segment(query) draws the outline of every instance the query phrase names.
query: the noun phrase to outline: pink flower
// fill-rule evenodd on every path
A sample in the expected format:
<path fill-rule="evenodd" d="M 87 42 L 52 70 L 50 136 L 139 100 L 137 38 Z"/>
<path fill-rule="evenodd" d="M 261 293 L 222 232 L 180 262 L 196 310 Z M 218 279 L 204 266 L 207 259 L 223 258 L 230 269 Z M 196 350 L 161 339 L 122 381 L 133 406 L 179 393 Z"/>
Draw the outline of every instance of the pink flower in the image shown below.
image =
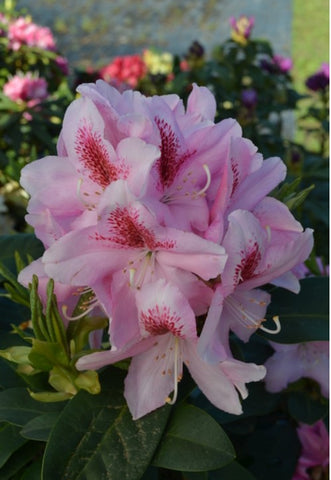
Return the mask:
<path fill-rule="evenodd" d="M 215 365 L 210 365 L 204 362 L 199 356 L 196 349 L 197 339 L 194 313 L 186 299 L 176 287 L 159 280 L 155 283 L 146 285 L 142 290 L 137 293 L 137 303 L 139 323 L 141 334 L 141 341 L 126 350 L 118 352 L 112 350 L 91 354 L 80 359 L 76 365 L 78 369 L 97 369 L 104 365 L 113 363 L 128 357 L 133 357 L 125 383 L 125 396 L 134 420 L 167 403 L 174 403 L 177 395 L 177 385 L 183 375 L 183 362 L 187 365 L 191 375 L 202 391 L 213 404 L 229 413 L 240 414 L 242 410 L 237 391 L 238 390 L 244 399 L 247 395 L 246 383 L 262 379 L 265 373 L 264 367 L 252 364 L 248 364 L 229 358 Z M 168 397 L 173 390 L 174 395 L 172 400 Z"/>
<path fill-rule="evenodd" d="M 59 67 L 63 74 L 67 76 L 69 73 L 69 65 L 68 61 L 65 57 L 59 56 L 57 56 L 55 60 L 56 65 Z"/>
<path fill-rule="evenodd" d="M 47 50 L 55 50 L 56 45 L 51 30 L 47 27 L 42 27 L 33 23 L 29 18 L 20 17 L 9 24 L 8 33 L 9 45 L 12 50 L 18 50 L 22 45 L 26 45 L 34 47 L 38 47 Z"/>
<path fill-rule="evenodd" d="M 329 459 L 329 434 L 323 421 L 320 420 L 313 425 L 308 425 L 302 424 L 298 427 L 297 432 L 302 446 L 301 455 L 298 461 L 296 470 L 292 480 L 313 480 L 318 479 L 323 480 L 328 478 Z"/>
<path fill-rule="evenodd" d="M 25 74 L 18 74 L 13 77 L 5 84 L 3 88 L 4 94 L 8 96 L 12 100 L 18 102 L 22 101 L 24 102 L 28 102 L 29 106 L 33 106 L 40 101 L 45 99 L 48 95 L 47 86 L 47 81 L 43 78 L 37 77 L 29 72 Z"/>
<path fill-rule="evenodd" d="M 124 83 L 134 89 L 137 85 L 139 80 L 144 77 L 147 71 L 147 68 L 142 58 L 138 55 L 128 55 L 124 56 L 117 57 L 108 65 L 104 67 L 100 70 L 100 77 L 110 83 L 114 81 L 119 82 L 119 86 Z"/>
<path fill-rule="evenodd" d="M 274 55 L 273 60 L 275 64 L 278 68 L 280 72 L 285 73 L 286 73 L 291 70 L 293 66 L 293 62 L 291 58 L 282 56 L 283 55 Z"/>
<path fill-rule="evenodd" d="M 270 300 L 269 294 L 256 288 L 268 283 L 273 283 L 298 292 L 299 284 L 295 275 L 291 273 L 291 269 L 308 257 L 313 245 L 312 231 L 308 229 L 304 232 L 300 224 L 293 217 L 285 205 L 272 198 L 266 197 L 250 212 L 243 210 L 236 210 L 229 215 L 229 222 L 227 230 L 221 243 L 228 254 L 228 259 L 222 274 L 222 282 L 217 286 L 212 303 L 213 307 L 209 311 L 200 339 L 199 350 L 204 357 L 211 361 L 216 361 L 224 343 L 221 333 L 225 324 L 239 336 L 243 341 L 247 341 L 253 332 L 258 328 L 262 328 L 267 307 Z"/>
<path fill-rule="evenodd" d="M 296 344 L 277 344 L 273 342 L 271 344 L 275 351 L 273 355 L 266 361 L 267 374 L 265 380 L 267 390 L 271 392 L 278 392 L 284 389 L 291 383 L 303 378 L 310 378 L 316 381 L 321 387 L 321 392 L 325 397 L 329 396 L 329 341 L 317 341 L 315 342 L 308 342 Z"/>

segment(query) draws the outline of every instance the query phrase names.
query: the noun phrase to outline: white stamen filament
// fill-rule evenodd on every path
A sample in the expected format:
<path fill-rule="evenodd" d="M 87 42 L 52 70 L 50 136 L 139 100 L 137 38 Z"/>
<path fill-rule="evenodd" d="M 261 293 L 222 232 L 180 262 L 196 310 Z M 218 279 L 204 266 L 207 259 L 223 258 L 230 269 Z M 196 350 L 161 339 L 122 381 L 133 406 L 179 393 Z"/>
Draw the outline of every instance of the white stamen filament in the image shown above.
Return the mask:
<path fill-rule="evenodd" d="M 129 271 L 129 285 L 130 287 L 134 287 L 134 278 L 136 271 L 136 269 L 132 268 L 130 268 Z"/>
<path fill-rule="evenodd" d="M 266 320 L 263 318 L 257 320 L 254 316 L 244 309 L 243 305 L 236 300 L 230 296 L 228 296 L 225 301 L 227 306 L 230 311 L 232 311 L 235 317 L 240 319 L 240 322 L 247 328 L 252 328 L 256 329 L 261 328 L 261 324 Z"/>
<path fill-rule="evenodd" d="M 62 311 L 63 315 L 66 319 L 70 321 L 74 320 L 78 320 L 82 318 L 92 311 L 99 303 L 99 300 L 95 299 L 94 299 L 86 303 L 89 304 L 89 307 L 84 309 L 84 310 L 82 313 L 75 316 L 69 316 L 67 313 L 68 307 L 67 305 L 63 305 L 62 307 Z"/>
<path fill-rule="evenodd" d="M 175 337 L 174 356 L 174 387 L 172 399 L 171 400 L 169 396 L 166 400 L 166 404 L 167 403 L 170 405 L 174 405 L 177 399 L 178 393 L 178 361 L 179 345 L 179 341 L 177 337 Z"/>
<path fill-rule="evenodd" d="M 206 192 L 210 185 L 211 181 L 211 175 L 210 170 L 207 164 L 204 164 L 203 167 L 206 173 L 207 179 L 205 186 L 197 193 L 197 196 L 201 196 L 202 195 Z"/>
<path fill-rule="evenodd" d="M 278 334 L 281 330 L 281 325 L 278 316 L 274 316 L 272 319 L 274 322 L 276 326 L 276 329 L 272 330 L 268 328 L 261 325 L 260 328 L 262 330 L 267 333 L 272 334 Z"/>

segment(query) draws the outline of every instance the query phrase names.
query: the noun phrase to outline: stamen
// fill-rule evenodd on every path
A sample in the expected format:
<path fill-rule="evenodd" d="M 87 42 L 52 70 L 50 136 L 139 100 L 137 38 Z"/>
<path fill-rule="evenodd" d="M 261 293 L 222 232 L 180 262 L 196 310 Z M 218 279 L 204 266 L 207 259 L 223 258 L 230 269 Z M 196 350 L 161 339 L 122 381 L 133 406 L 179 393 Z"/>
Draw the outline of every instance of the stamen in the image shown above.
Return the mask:
<path fill-rule="evenodd" d="M 266 225 L 265 228 L 266 228 L 268 241 L 269 243 L 271 240 L 271 229 L 269 225 Z"/>
<path fill-rule="evenodd" d="M 136 269 L 132 268 L 130 268 L 129 271 L 129 285 L 130 287 L 134 287 L 134 278 L 136 271 Z"/>
<path fill-rule="evenodd" d="M 211 175 L 210 170 L 207 164 L 204 164 L 203 167 L 206 173 L 207 179 L 205 186 L 197 193 L 197 196 L 201 196 L 202 195 L 206 192 L 210 185 L 211 181 Z"/>
<path fill-rule="evenodd" d="M 272 334 L 278 334 L 281 330 L 281 325 L 279 320 L 279 316 L 274 316 L 272 319 L 274 322 L 276 326 L 276 329 L 274 330 L 272 330 L 268 328 L 261 325 L 260 328 L 262 330 L 267 333 Z"/>
<path fill-rule="evenodd" d="M 164 401 L 170 405 L 174 405 L 177 399 L 178 393 L 178 383 L 179 379 L 178 370 L 178 358 L 179 344 L 179 340 L 176 336 L 175 338 L 174 359 L 174 389 L 172 399 L 169 397 Z"/>
<path fill-rule="evenodd" d="M 62 312 L 64 317 L 69 321 L 78 320 L 82 318 L 88 314 L 99 304 L 99 301 L 100 300 L 96 299 L 90 302 L 90 306 L 84 310 L 81 314 L 74 316 L 69 316 L 67 313 L 68 307 L 67 305 L 63 305 L 62 308 Z"/>

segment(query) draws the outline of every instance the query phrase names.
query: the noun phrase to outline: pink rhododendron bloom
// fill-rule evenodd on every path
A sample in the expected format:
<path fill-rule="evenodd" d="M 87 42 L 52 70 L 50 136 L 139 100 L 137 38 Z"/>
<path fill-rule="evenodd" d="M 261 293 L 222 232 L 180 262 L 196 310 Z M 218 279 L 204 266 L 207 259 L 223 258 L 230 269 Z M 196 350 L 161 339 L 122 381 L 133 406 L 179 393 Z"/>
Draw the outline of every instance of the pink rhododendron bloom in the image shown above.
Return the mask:
<path fill-rule="evenodd" d="M 33 106 L 41 100 L 43 100 L 48 96 L 47 85 L 47 81 L 43 78 L 34 76 L 32 73 L 29 72 L 25 74 L 20 74 L 16 75 L 9 80 L 3 87 L 3 92 L 12 100 L 17 102 L 21 101 L 28 102 L 29 106 Z"/>
<path fill-rule="evenodd" d="M 54 50 L 56 45 L 51 30 L 47 27 L 43 27 L 33 23 L 30 18 L 19 17 L 9 24 L 8 33 L 9 45 L 12 50 L 18 50 L 23 45 L 27 45 L 33 47 L 38 47 L 47 50 Z"/>
<path fill-rule="evenodd" d="M 267 374 L 265 379 L 266 385 L 266 389 L 271 392 L 278 392 L 284 389 L 291 383 L 303 378 L 310 378 L 316 381 L 320 385 L 322 396 L 329 397 L 329 341 L 315 341 L 296 344 L 277 344 L 273 342 L 271 344 L 275 351 L 273 355 L 266 361 Z"/>
<path fill-rule="evenodd" d="M 231 34 L 231 38 L 236 42 L 241 44 L 245 46 L 248 42 L 250 35 L 255 23 L 254 17 L 247 17 L 246 15 L 242 15 L 237 19 L 232 16 L 229 20 L 230 25 L 232 28 Z"/>
<path fill-rule="evenodd" d="M 297 276 L 292 271 L 307 258 L 312 247 L 312 230 L 304 231 L 285 205 L 267 196 L 286 176 L 286 167 L 278 157 L 264 159 L 250 140 L 243 138 L 239 124 L 232 118 L 215 124 L 216 100 L 208 89 L 194 84 L 186 105 L 176 94 L 148 97 L 131 90 L 119 91 L 101 79 L 95 83 L 78 86 L 79 97 L 67 108 L 57 146 L 57 155 L 45 157 L 26 166 L 22 171 L 21 183 L 30 196 L 27 219 L 45 246 L 45 252 L 41 259 L 20 273 L 20 280 L 26 285 L 34 272 L 42 276 L 41 287 L 50 276 L 58 287 L 64 319 L 69 320 L 72 309 L 72 291 L 90 292 L 91 298 L 81 315 L 88 315 L 97 311 L 109 318 L 108 332 L 110 348 L 80 358 L 77 365 L 81 369 L 96 368 L 132 357 L 131 364 L 126 380 L 125 395 L 134 418 L 139 418 L 167 402 L 174 402 L 184 363 L 199 386 L 212 403 L 228 412 L 240 414 L 241 408 L 238 391 L 243 399 L 247 394 L 245 383 L 262 379 L 266 373 L 264 367 L 237 361 L 232 356 L 229 343 L 230 329 L 246 341 L 256 328 L 261 328 L 270 296 L 260 288 L 269 282 L 297 292 L 299 287 Z"/>
<path fill-rule="evenodd" d="M 147 285 L 137 293 L 137 302 L 139 323 L 142 340 L 126 350 L 118 352 L 113 350 L 91 354 L 80 359 L 77 364 L 78 369 L 99 368 L 104 365 L 118 361 L 129 356 L 133 357 L 125 383 L 125 396 L 134 419 L 139 418 L 149 412 L 167 403 L 172 403 L 176 399 L 177 385 L 183 374 L 183 362 L 187 366 L 193 378 L 209 400 L 219 408 L 231 413 L 240 414 L 242 410 L 237 391 L 245 398 L 248 394 L 245 384 L 252 381 L 257 381 L 264 377 L 265 371 L 263 367 L 252 364 L 248 364 L 229 358 L 215 365 L 206 364 L 199 356 L 196 349 L 197 337 L 194 313 L 186 299 L 176 287 L 159 280 L 155 283 Z M 175 395 L 172 400 L 168 397 L 173 390 Z"/>
<path fill-rule="evenodd" d="M 321 419 L 313 425 L 308 425 L 302 424 L 298 427 L 297 431 L 302 447 L 301 454 L 297 464 L 296 470 L 292 480 L 327 480 L 329 477 L 329 434 L 323 421 Z"/>
<path fill-rule="evenodd" d="M 115 82 L 113 86 L 121 86 L 121 84 L 127 85 L 134 89 L 137 85 L 139 80 L 144 77 L 147 71 L 146 65 L 141 56 L 137 55 L 126 55 L 117 57 L 108 65 L 102 68 L 99 73 L 100 73 L 101 78 L 105 80 L 109 83 Z"/>

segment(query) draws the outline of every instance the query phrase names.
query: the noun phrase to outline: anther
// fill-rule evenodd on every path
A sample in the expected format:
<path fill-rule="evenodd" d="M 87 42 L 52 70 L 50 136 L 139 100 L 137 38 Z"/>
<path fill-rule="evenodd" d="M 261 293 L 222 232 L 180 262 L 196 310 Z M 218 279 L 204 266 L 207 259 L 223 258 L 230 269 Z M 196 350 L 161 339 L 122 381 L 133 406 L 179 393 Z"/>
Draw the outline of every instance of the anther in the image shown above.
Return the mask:
<path fill-rule="evenodd" d="M 268 328 L 261 325 L 260 328 L 262 330 L 267 333 L 272 334 L 278 334 L 281 330 L 281 325 L 279 320 L 279 316 L 274 316 L 272 319 L 274 322 L 276 326 L 276 329 L 272 330 Z"/>

